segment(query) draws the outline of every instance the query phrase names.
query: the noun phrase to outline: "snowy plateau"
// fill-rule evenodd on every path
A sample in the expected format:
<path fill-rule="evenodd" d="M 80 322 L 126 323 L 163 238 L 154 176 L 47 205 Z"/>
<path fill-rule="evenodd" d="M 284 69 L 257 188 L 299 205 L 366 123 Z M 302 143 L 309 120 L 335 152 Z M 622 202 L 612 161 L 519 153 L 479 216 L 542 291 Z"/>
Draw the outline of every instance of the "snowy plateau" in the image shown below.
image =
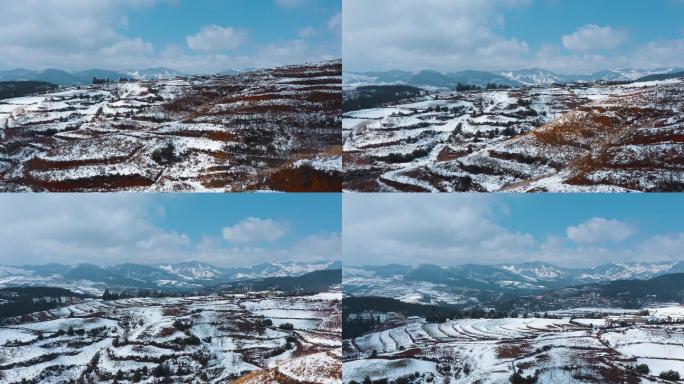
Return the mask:
<path fill-rule="evenodd" d="M 457 319 L 436 323 L 429 323 L 417 317 L 386 325 L 382 330 L 344 341 L 343 382 L 348 383 L 386 380 L 393 383 L 542 383 L 564 384 L 597 383 L 665 383 L 680 382 L 672 372 L 684 375 L 684 306 L 649 308 L 647 316 L 636 316 L 633 311 L 613 310 L 606 316 L 585 318 L 582 310 L 572 314 L 549 314 L 545 317 L 482 319 Z M 624 319 L 623 323 L 612 323 L 611 318 Z M 661 378 L 662 373 L 674 375 L 669 379 Z M 594 315 L 602 311 L 594 308 Z"/>
<path fill-rule="evenodd" d="M 0 329 L 0 383 L 286 383 L 309 383 L 332 384 L 341 382 L 341 295 L 339 288 L 315 294 L 297 295 L 270 292 L 176 298 L 134 298 L 109 301 L 90 299 L 73 305 L 5 320 Z"/>
<path fill-rule="evenodd" d="M 175 77 L 169 79 L 139 80 L 68 87 L 52 93 L 4 100 L 0 100 L 0 191 L 160 191 L 164 192 L 201 191 L 341 191 L 341 61 L 323 63 L 292 66 L 227 75 Z"/>
<path fill-rule="evenodd" d="M 683 263 L 617 263 L 585 268 L 564 268 L 540 262 L 529 262 L 520 264 L 441 266 L 432 265 L 406 266 L 401 265 L 345 267 L 343 282 L 343 382 L 407 384 L 432 383 L 526 384 L 633 383 L 662 383 L 681 382 L 684 369 L 684 278 Z"/>
<path fill-rule="evenodd" d="M 588 83 L 525 85 L 509 89 L 485 89 L 456 92 L 423 88 L 423 94 L 370 109 L 346 110 L 343 116 L 343 190 L 351 192 L 454 192 L 467 191 L 490 192 L 499 191 L 522 192 L 651 192 L 680 191 L 684 189 L 684 78 L 662 80 L 613 83 L 604 81 Z M 345 88 L 345 101 L 357 96 L 362 88 Z"/>

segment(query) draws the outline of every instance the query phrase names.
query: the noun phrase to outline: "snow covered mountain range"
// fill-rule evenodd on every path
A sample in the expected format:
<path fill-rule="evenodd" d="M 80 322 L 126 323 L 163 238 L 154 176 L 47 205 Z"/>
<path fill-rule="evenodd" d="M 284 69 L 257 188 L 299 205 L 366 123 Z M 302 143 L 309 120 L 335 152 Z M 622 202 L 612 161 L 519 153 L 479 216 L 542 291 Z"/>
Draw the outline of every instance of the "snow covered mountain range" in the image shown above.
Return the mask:
<path fill-rule="evenodd" d="M 143 265 L 135 264 L 124 264 L 104 267 L 88 264 L 73 266 L 59 264 L 12 266 L 0 266 L 0 287 L 48 286 L 66 288 L 78 293 L 87 293 L 98 294 L 105 288 L 160 289 L 197 289 L 237 281 L 274 277 L 298 276 L 321 270 L 341 269 L 341 263 L 336 261 L 302 262 L 294 262 L 286 261 L 260 264 L 248 267 L 222 268 L 196 261 L 171 264 Z"/>
<path fill-rule="evenodd" d="M 538 68 L 511 71 L 501 71 L 491 72 L 470 70 L 466 71 L 443 73 L 431 70 L 425 70 L 417 72 L 400 71 L 396 70 L 383 72 L 345 72 L 343 76 L 345 88 L 352 88 L 365 85 L 378 84 L 405 84 L 417 86 L 445 88 L 454 88 L 457 84 L 474 85 L 483 87 L 489 84 L 503 85 L 513 87 L 537 85 L 562 84 L 585 82 L 608 81 L 635 81 L 653 75 L 671 74 L 682 72 L 681 68 L 636 69 L 630 68 L 614 69 L 606 70 L 584 75 L 561 74 Z"/>
<path fill-rule="evenodd" d="M 424 301 L 427 296 L 433 301 L 440 301 L 455 304 L 467 301 L 469 298 L 482 296 L 485 291 L 496 295 L 515 292 L 525 294 L 588 284 L 622 280 L 644 280 L 668 274 L 684 273 L 684 262 L 642 263 L 635 262 L 623 263 L 612 263 L 588 268 L 565 268 L 542 262 L 531 262 L 516 264 L 505 264 L 488 266 L 472 264 L 444 267 L 426 264 L 415 266 L 397 265 L 350 267 L 344 267 L 344 290 L 346 294 L 361 296 L 378 296 L 391 297 L 410 302 Z"/>
<path fill-rule="evenodd" d="M 157 67 L 159 68 L 153 68 L 119 71 L 95 69 L 79 71 L 67 71 L 59 69 L 31 70 L 23 69 L 5 70 L 0 72 L 0 81 L 42 81 L 65 86 L 72 85 L 77 85 L 90 84 L 93 78 L 104 79 L 117 82 L 122 78 L 141 80 L 160 80 L 167 79 L 179 76 L 187 76 L 183 73 L 169 68 Z"/>

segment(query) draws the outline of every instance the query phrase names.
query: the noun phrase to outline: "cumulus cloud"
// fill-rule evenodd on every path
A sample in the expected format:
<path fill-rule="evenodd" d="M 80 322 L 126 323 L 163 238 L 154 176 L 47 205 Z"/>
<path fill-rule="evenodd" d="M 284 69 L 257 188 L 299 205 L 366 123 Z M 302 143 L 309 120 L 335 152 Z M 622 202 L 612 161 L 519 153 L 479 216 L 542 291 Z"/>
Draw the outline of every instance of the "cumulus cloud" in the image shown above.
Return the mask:
<path fill-rule="evenodd" d="M 668 233 L 653 235 L 640 234 L 634 225 L 626 222 L 598 217 L 590 218 L 580 224 L 541 232 L 537 229 L 534 235 L 520 229 L 520 223 L 535 221 L 544 222 L 547 215 L 555 215 L 555 212 L 533 212 L 523 219 L 512 214 L 509 206 L 515 200 L 499 196 L 466 195 L 452 196 L 391 195 L 387 196 L 367 195 L 345 195 L 343 206 L 343 240 L 345 265 L 381 265 L 395 263 L 413 265 L 423 263 L 442 265 L 518 263 L 532 261 L 540 261 L 562 266 L 588 266 L 623 261 L 653 262 L 658 261 L 681 261 L 684 248 L 684 233 Z"/>
<path fill-rule="evenodd" d="M 504 8 L 523 5 L 528 1 L 498 0 L 431 0 L 418 2 L 409 0 L 346 0 L 343 9 L 343 56 L 346 64 L 352 69 L 366 68 L 377 69 L 390 69 L 394 66 L 412 70 L 430 68 L 444 71 L 462 68 L 493 69 L 510 65 L 520 60 L 531 50 L 526 43 L 514 38 L 507 38 L 497 33 L 502 21 L 500 13 Z"/>
<path fill-rule="evenodd" d="M 112 45 L 112 46 L 103 48 L 102 51 L 103 54 L 108 56 L 131 55 L 148 55 L 154 53 L 154 48 L 152 44 L 148 42 L 146 42 L 140 38 L 133 39 L 123 40 Z"/>
<path fill-rule="evenodd" d="M 168 67 L 189 73 L 211 73 L 233 68 L 257 68 L 324 60 L 340 56 L 340 41 L 331 44 L 325 20 L 317 27 L 321 34 L 327 34 L 322 39 L 305 45 L 298 43 L 298 39 L 311 36 L 293 34 L 289 39 L 284 33 L 279 41 L 260 41 L 253 39 L 248 30 L 236 26 L 216 25 L 200 26 L 182 40 L 158 46 L 144 37 L 132 35 L 128 15 L 133 10 L 178 4 L 177 0 L 7 0 L 2 3 L 2 22 L 0 28 L 0 70 L 20 68 L 35 69 L 57 68 L 69 70 L 79 70 L 97 68 L 116 70 L 139 69 L 153 67 Z M 282 0 L 279 5 L 291 8 L 297 6 L 302 1 Z M 270 56 L 274 51 L 280 50 L 280 55 Z M 287 53 L 283 51 L 293 47 L 297 49 Z M 310 34 L 310 30 L 302 33 Z"/>
<path fill-rule="evenodd" d="M 114 260 L 159 262 L 168 257 L 173 257 L 188 251 L 192 243 L 185 234 L 164 230 L 152 224 L 153 213 L 146 209 L 147 199 L 137 199 L 126 197 L 108 198 L 93 196 L 85 199 L 67 198 L 58 200 L 48 197 L 16 196 L 12 198 L 0 199 L 0 212 L 2 212 L 2 225 L 0 225 L 0 241 L 4 246 L 0 260 L 6 264 L 45 263 L 57 260 L 63 262 L 109 264 Z"/>
<path fill-rule="evenodd" d="M 603 27 L 591 24 L 578 28 L 577 31 L 570 35 L 563 35 L 562 40 L 564 47 L 572 51 L 581 52 L 593 52 L 616 49 L 626 41 L 628 36 L 627 30 L 623 28 L 614 28 L 610 26 Z"/>
<path fill-rule="evenodd" d="M 327 25 L 327 29 L 331 32 L 339 36 L 343 35 L 342 34 L 342 13 L 340 12 L 336 14 L 328 21 Z"/>
<path fill-rule="evenodd" d="M 142 54 L 150 53 L 152 45 L 139 39 L 129 39 L 124 33 L 128 25 L 126 11 L 132 8 L 147 7 L 154 4 L 154 0 L 102 0 L 98 1 L 78 0 L 69 1 L 51 0 L 32 0 L 20 1 L 11 0 L 2 2 L 3 21 L 0 25 L 0 48 L 3 52 L 4 60 L 0 58 L 0 65 L 4 61 L 9 62 L 5 65 L 33 67 L 37 65 L 42 68 L 53 66 L 60 67 L 83 66 L 92 65 L 95 61 L 104 59 L 126 63 L 128 55 L 121 54 L 123 48 L 128 53 L 131 48 L 142 48 Z"/>
<path fill-rule="evenodd" d="M 684 252 L 684 233 L 674 233 L 670 234 L 664 234 L 652 236 L 642 243 L 638 245 L 635 253 L 639 258 L 640 260 L 661 261 L 680 261 Z"/>
<path fill-rule="evenodd" d="M 342 260 L 342 240 L 339 233 L 324 233 L 322 234 L 310 235 L 299 241 L 297 243 L 293 249 L 293 253 L 298 260 L 303 261 L 332 260 Z"/>
<path fill-rule="evenodd" d="M 339 233 L 321 233 L 307 236 L 297 240 L 288 246 L 276 249 L 268 248 L 254 244 L 239 245 L 226 248 L 221 243 L 221 239 L 213 237 L 205 237 L 195 250 L 193 254 L 193 260 L 198 260 L 215 265 L 226 266 L 246 266 L 259 264 L 264 262 L 285 260 L 306 262 L 326 260 L 342 260 L 342 245 Z"/>
<path fill-rule="evenodd" d="M 419 2 L 410 0 L 345 0 L 343 10 L 343 55 L 346 69 L 352 71 L 376 71 L 398 69 L 412 71 L 431 69 L 446 72 L 472 69 L 490 71 L 541 68 L 568 74 L 587 74 L 606 69 L 630 67 L 651 68 L 680 66 L 684 39 L 659 40 L 640 44 L 628 44 L 629 31 L 624 27 L 600 25 L 578 25 L 574 32 L 556 36 L 544 36 L 544 41 L 530 43 L 507 28 L 506 12 L 513 9 L 524 13 L 532 1 L 498 0 L 428 0 Z"/>
<path fill-rule="evenodd" d="M 212 52 L 231 50 L 237 49 L 247 42 L 248 38 L 248 32 L 243 29 L 231 27 L 223 27 L 216 25 L 209 25 L 202 28 L 199 33 L 186 38 L 187 44 L 190 48 L 197 51 Z"/>
<path fill-rule="evenodd" d="M 250 217 L 232 226 L 223 228 L 223 238 L 234 244 L 251 244 L 265 242 L 273 242 L 278 240 L 287 234 L 288 228 L 285 224 L 276 222 L 271 219 L 263 219 Z"/>
<path fill-rule="evenodd" d="M 617 242 L 622 241 L 635 234 L 636 230 L 629 224 L 617 220 L 613 220 L 598 217 L 589 219 L 589 220 L 576 226 L 571 226 L 567 228 L 566 232 L 569 239 L 578 244 L 589 245 L 611 242 Z"/>
<path fill-rule="evenodd" d="M 165 228 L 157 223 L 164 222 L 165 210 L 154 196 L 132 195 L 105 196 L 101 195 L 8 195 L 0 201 L 0 265 L 44 264 L 49 263 L 110 265 L 124 263 L 153 264 L 196 260 L 220 266 L 246 266 L 265 262 L 283 260 L 304 261 L 341 259 L 341 245 L 338 233 L 316 233 L 304 235 L 292 234 L 284 224 L 268 219 L 248 218 L 228 228 L 223 234 L 220 227 L 196 240 L 184 232 Z M 230 244 L 225 239 L 233 239 Z"/>
<path fill-rule="evenodd" d="M 304 28 L 303 28 L 298 32 L 298 36 L 304 38 L 317 36 L 318 32 L 314 27 L 309 26 Z"/>
<path fill-rule="evenodd" d="M 343 230 L 344 260 L 351 265 L 397 263 L 415 264 L 420 262 L 452 265 L 476 262 L 483 263 L 493 263 L 511 261 L 519 258 L 534 241 L 529 234 L 508 230 L 491 219 L 498 210 L 495 198 L 475 197 L 432 196 L 428 199 L 417 196 L 390 196 L 344 195 Z"/>

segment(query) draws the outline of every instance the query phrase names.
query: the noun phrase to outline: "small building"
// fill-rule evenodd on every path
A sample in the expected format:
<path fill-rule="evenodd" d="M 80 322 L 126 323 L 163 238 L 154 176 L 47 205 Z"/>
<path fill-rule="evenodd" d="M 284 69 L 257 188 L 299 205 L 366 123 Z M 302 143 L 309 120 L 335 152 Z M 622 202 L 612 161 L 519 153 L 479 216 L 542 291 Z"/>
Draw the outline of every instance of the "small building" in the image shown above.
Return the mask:
<path fill-rule="evenodd" d="M 396 312 L 381 312 L 369 311 L 365 311 L 360 313 L 350 313 L 347 317 L 351 320 L 361 319 L 364 320 L 375 320 L 380 323 L 384 323 L 395 320 L 405 320 L 405 316 L 403 314 Z"/>
<path fill-rule="evenodd" d="M 605 319 L 607 326 L 619 326 L 638 325 L 642 325 L 647 323 L 646 317 L 638 315 L 623 315 L 619 316 L 607 316 Z"/>

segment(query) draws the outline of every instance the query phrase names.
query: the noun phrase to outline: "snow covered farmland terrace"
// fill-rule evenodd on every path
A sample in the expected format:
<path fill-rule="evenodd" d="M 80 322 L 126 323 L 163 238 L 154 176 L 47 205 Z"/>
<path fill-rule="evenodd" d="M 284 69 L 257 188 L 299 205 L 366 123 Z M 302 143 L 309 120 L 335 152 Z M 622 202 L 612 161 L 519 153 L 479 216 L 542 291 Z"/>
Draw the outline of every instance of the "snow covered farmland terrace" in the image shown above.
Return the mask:
<path fill-rule="evenodd" d="M 640 191 L 681 191 L 684 186 L 684 79 L 616 85 L 594 84 L 559 86 L 542 86 L 508 90 L 481 90 L 461 92 L 438 92 L 379 108 L 347 112 L 343 116 L 344 156 L 344 189 L 348 191 L 403 191 L 408 192 L 493 191 L 542 192 Z"/>
<path fill-rule="evenodd" d="M 75 305 L 14 319 L 0 328 L 0 383 L 69 383 L 74 382 L 111 383 L 147 382 L 192 383 L 202 382 L 215 383 L 237 382 L 242 383 L 312 383 L 331 384 L 341 382 L 341 293 L 337 291 L 308 296 L 288 297 L 270 297 L 255 295 L 213 296 L 190 298 L 147 298 L 112 301 L 93 300 Z"/>
<path fill-rule="evenodd" d="M 0 101 L 0 191 L 243 191 L 264 190 L 287 191 L 341 191 L 341 61 L 285 67 L 226 76 L 203 76 L 165 80 L 101 84 L 61 90 L 55 93 Z"/>
<path fill-rule="evenodd" d="M 362 383 L 368 378 L 373 381 L 386 379 L 391 383 L 544 383 L 642 383 L 647 382 L 670 383 L 657 377 L 663 372 L 674 371 L 684 376 L 684 326 L 672 320 L 684 318 L 684 307 L 652 309 L 651 316 L 658 324 L 609 325 L 606 319 L 560 318 L 555 319 L 545 318 L 461 319 L 438 324 L 415 318 L 407 319 L 404 324 L 343 342 L 343 383 Z"/>

